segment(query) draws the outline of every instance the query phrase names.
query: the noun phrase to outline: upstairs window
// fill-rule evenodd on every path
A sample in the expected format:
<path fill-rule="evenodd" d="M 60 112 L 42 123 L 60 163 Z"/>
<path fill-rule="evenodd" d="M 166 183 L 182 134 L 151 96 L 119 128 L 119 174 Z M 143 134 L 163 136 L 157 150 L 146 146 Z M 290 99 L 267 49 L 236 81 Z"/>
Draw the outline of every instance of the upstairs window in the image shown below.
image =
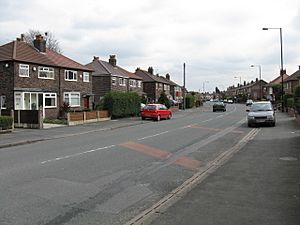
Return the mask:
<path fill-rule="evenodd" d="M 54 68 L 46 67 L 38 67 L 38 78 L 43 79 L 54 79 Z"/>
<path fill-rule="evenodd" d="M 69 70 L 65 70 L 65 80 L 70 81 L 77 81 L 77 71 Z"/>
<path fill-rule="evenodd" d="M 111 80 L 113 86 L 117 85 L 116 84 L 116 78 L 114 77 L 112 77 Z"/>
<path fill-rule="evenodd" d="M 83 72 L 83 82 L 89 82 L 89 72 Z"/>
<path fill-rule="evenodd" d="M 140 89 L 141 87 L 142 81 L 137 81 L 137 85 Z"/>
<path fill-rule="evenodd" d="M 29 77 L 29 65 L 25 64 L 20 64 L 19 67 L 19 76 L 22 77 Z"/>

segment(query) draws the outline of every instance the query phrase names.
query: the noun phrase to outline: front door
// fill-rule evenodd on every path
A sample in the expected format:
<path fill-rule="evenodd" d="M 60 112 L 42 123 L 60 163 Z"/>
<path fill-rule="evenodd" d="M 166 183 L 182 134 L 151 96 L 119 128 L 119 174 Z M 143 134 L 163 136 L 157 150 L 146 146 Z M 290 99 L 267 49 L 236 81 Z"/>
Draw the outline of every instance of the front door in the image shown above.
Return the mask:
<path fill-rule="evenodd" d="M 85 109 L 89 109 L 89 97 L 85 97 L 83 98 L 84 102 L 84 107 Z"/>

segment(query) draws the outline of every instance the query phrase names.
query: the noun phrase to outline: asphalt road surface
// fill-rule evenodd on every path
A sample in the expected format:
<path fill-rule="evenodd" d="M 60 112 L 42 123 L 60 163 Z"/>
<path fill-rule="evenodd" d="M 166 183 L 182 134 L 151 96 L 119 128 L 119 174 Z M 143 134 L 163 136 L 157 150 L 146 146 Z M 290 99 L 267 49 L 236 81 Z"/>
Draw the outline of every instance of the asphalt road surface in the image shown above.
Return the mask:
<path fill-rule="evenodd" d="M 102 125 L 98 123 L 89 125 L 91 132 L 84 131 L 79 135 L 70 135 L 66 133 L 64 138 L 59 138 L 23 145 L 0 149 L 0 225 L 19 225 L 38 224 L 42 225 L 109 224 L 124 224 L 168 195 L 205 168 L 209 168 L 224 154 L 243 146 L 257 134 L 258 128 L 248 128 L 246 124 L 246 106 L 237 104 L 227 105 L 227 112 L 212 112 L 212 107 L 208 104 L 198 109 L 176 113 L 172 119 L 155 122 L 150 121 L 142 124 L 109 130 L 96 129 Z"/>

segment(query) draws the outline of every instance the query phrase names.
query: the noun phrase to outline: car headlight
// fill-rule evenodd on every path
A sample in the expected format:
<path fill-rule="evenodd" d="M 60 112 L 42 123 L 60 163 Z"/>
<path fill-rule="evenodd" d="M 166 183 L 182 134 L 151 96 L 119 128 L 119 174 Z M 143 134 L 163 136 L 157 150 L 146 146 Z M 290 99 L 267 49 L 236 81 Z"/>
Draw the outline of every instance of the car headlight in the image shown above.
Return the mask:
<path fill-rule="evenodd" d="M 248 120 L 254 120 L 256 118 L 253 116 L 248 116 Z"/>
<path fill-rule="evenodd" d="M 274 116 L 273 115 L 269 115 L 268 114 L 267 119 L 274 119 Z"/>

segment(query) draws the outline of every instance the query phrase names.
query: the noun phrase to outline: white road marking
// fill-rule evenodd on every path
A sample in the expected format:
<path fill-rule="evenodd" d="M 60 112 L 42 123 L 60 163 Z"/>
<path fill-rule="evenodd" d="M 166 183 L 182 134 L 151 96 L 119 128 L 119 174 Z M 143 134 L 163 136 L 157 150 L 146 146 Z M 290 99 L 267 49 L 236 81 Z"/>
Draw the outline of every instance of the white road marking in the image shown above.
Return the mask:
<path fill-rule="evenodd" d="M 144 137 L 137 139 L 138 140 L 143 140 L 154 137 L 164 134 L 169 132 L 170 131 L 166 131 L 152 135 Z"/>
<path fill-rule="evenodd" d="M 41 164 L 49 163 L 50 162 L 57 161 L 70 158 L 82 155 L 89 153 L 90 153 L 102 150 L 112 148 L 116 146 L 114 145 L 109 145 L 111 146 L 107 146 L 95 149 L 90 150 L 83 152 L 73 154 L 64 156 L 63 157 L 59 157 L 52 159 L 41 162 Z"/>

